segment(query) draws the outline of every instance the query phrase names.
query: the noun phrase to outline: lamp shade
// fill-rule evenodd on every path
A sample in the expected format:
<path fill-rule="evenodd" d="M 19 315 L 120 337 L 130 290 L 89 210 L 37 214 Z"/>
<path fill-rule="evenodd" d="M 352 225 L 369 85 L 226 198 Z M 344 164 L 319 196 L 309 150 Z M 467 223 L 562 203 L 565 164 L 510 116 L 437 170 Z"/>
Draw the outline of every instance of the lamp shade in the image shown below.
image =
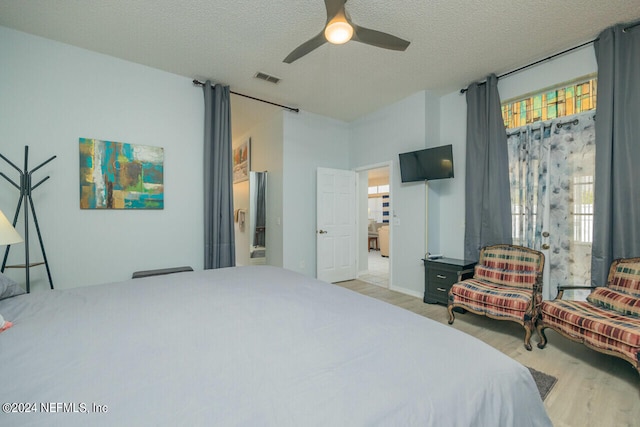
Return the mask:
<path fill-rule="evenodd" d="M 0 213 L 0 245 L 9 245 L 22 242 L 23 240 L 22 238 L 8 220 L 5 216 L 1 210 Z"/>
<path fill-rule="evenodd" d="M 343 44 L 350 40 L 352 36 L 353 32 L 353 28 L 346 22 L 335 22 L 326 27 L 325 36 L 328 41 L 333 44 Z"/>
<path fill-rule="evenodd" d="M 343 13 L 338 13 L 326 26 L 324 31 L 325 37 L 331 44 L 344 44 L 352 38 L 354 30 Z"/>

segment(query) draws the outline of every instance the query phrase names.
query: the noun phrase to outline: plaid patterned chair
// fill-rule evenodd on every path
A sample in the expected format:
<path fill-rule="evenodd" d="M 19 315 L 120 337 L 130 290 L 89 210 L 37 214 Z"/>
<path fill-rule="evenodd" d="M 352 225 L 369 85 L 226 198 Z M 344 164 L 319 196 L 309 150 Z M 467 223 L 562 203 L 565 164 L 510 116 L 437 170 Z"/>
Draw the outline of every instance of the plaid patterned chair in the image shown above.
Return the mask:
<path fill-rule="evenodd" d="M 537 347 L 544 348 L 547 342 L 543 329 L 550 328 L 570 339 L 581 343 L 597 351 L 619 357 L 630 362 L 640 374 L 640 258 L 629 258 L 612 261 L 606 285 L 602 287 L 574 287 L 568 286 L 559 288 L 556 299 L 542 302 L 540 309 L 541 316 L 536 327 L 540 340 Z M 562 300 L 564 290 L 581 288 L 593 289 L 586 301 L 576 301 Z"/>
<path fill-rule="evenodd" d="M 538 314 L 539 305 L 542 299 L 542 273 L 544 265 L 544 256 L 541 252 L 520 246 L 502 244 L 485 247 L 481 249 L 478 263 L 475 267 L 473 278 L 464 280 L 453 285 L 449 292 L 448 310 L 449 314 L 449 325 L 455 321 L 454 308 L 460 308 L 481 315 L 501 320 L 510 320 L 518 323 L 525 328 L 524 346 L 527 350 L 531 350 L 530 340 Z"/>

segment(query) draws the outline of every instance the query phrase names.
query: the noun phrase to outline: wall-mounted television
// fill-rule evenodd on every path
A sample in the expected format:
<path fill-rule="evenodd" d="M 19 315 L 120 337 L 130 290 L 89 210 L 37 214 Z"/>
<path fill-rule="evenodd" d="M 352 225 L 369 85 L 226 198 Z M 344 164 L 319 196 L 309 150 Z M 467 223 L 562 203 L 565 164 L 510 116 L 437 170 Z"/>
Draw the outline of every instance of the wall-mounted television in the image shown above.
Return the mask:
<path fill-rule="evenodd" d="M 437 147 L 425 149 L 399 154 L 401 177 L 401 182 L 429 181 L 454 177 L 452 149 L 452 145 L 445 145 Z"/>

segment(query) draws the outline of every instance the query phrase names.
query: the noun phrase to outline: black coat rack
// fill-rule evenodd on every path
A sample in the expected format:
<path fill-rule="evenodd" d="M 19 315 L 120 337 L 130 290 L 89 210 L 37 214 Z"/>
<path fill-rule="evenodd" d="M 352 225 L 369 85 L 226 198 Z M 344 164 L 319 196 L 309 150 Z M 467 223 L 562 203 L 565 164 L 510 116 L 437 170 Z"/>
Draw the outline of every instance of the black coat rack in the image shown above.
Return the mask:
<path fill-rule="evenodd" d="M 28 169 L 28 157 L 29 147 L 25 145 L 24 160 L 24 170 L 20 170 L 20 168 L 6 158 L 4 155 L 0 154 L 0 157 L 17 170 L 20 176 L 20 183 L 19 185 L 2 172 L 0 172 L 0 176 L 4 178 L 20 191 L 20 196 L 12 224 L 15 228 L 23 202 L 28 199 L 43 258 L 43 262 L 30 263 L 29 256 L 29 209 L 25 206 L 24 213 L 24 233 L 25 255 L 25 265 L 6 265 L 11 245 L 7 246 L 5 252 L 0 272 L 4 272 L 5 268 L 25 268 L 26 276 L 26 292 L 30 293 L 30 268 L 39 265 L 45 265 L 48 277 L 50 288 L 54 289 L 51 275 L 40 230 L 32 197 L 32 192 L 50 177 L 47 176 L 36 184 L 32 186 L 32 174 L 57 157 L 53 156 L 30 171 Z"/>

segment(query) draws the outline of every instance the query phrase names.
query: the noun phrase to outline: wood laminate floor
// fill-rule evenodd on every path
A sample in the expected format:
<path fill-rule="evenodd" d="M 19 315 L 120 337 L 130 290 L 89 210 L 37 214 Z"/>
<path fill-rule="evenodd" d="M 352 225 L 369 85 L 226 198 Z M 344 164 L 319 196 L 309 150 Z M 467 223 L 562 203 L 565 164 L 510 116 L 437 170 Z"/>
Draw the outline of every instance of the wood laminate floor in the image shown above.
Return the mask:
<path fill-rule="evenodd" d="M 523 364 L 556 377 L 558 381 L 543 403 L 555 427 L 599 427 L 640 426 L 640 375 L 629 363 L 621 359 L 594 351 L 578 343 L 572 342 L 549 329 L 545 330 L 549 342 L 543 351 L 536 347 L 537 335 L 532 336 L 533 350 L 529 352 L 523 347 L 524 329 L 514 322 L 493 320 L 482 316 L 467 313 L 457 314 L 454 324 L 450 326 L 474 336 Z M 384 301 L 445 324 L 449 318 L 446 306 L 426 304 L 420 299 L 357 280 L 336 284 L 362 294 Z"/>

